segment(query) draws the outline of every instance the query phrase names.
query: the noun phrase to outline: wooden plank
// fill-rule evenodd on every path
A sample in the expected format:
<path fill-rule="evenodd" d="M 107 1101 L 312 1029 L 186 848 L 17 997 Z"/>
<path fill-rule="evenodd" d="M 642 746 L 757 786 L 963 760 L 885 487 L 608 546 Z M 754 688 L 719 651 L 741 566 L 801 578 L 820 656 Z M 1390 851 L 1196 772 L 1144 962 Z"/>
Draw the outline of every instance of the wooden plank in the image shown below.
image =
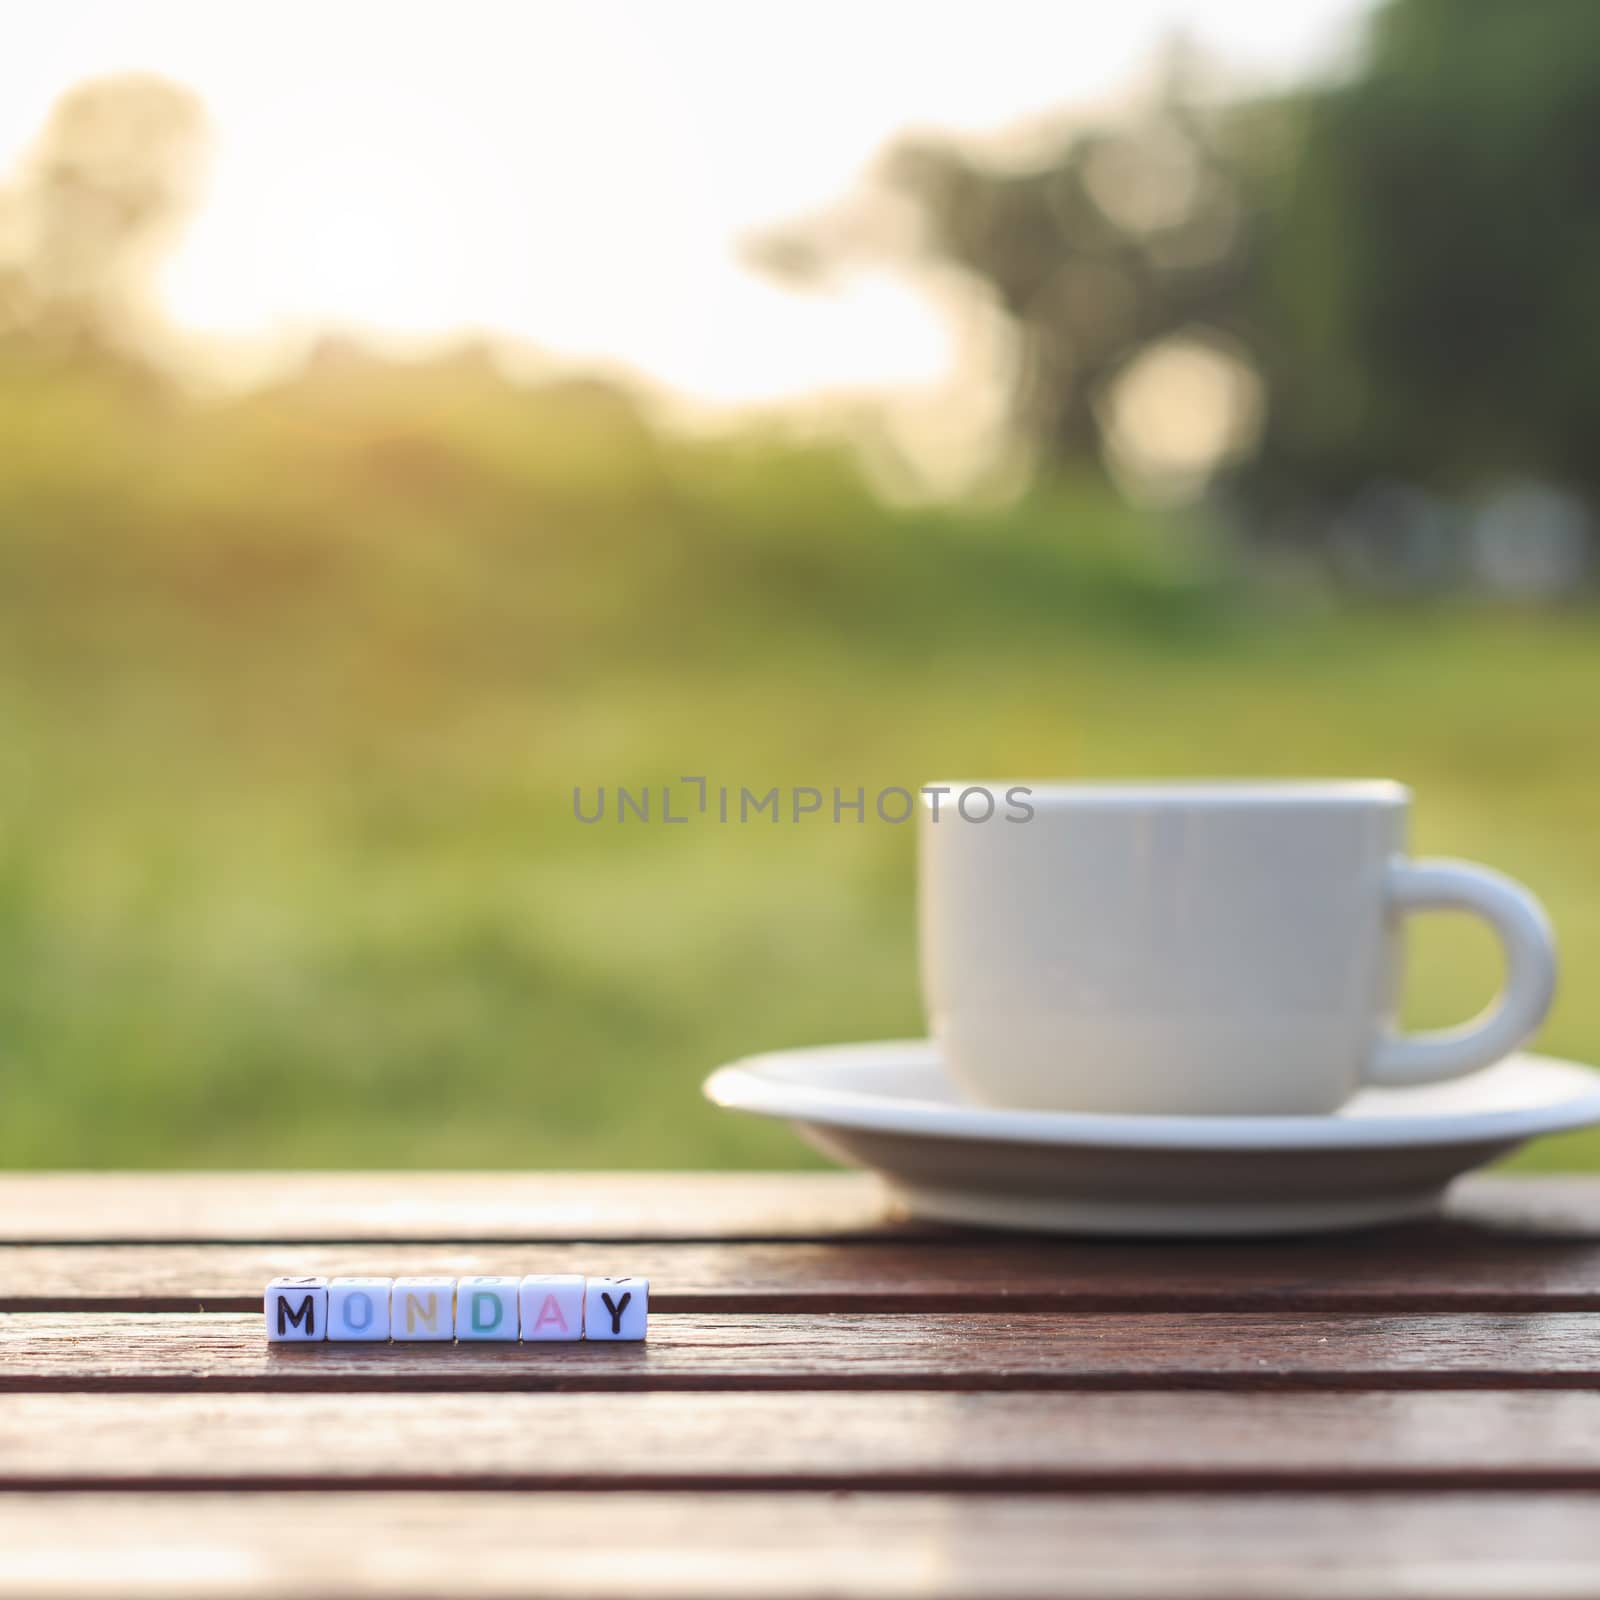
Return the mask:
<path fill-rule="evenodd" d="M 524 1389 L 583 1390 L 1149 1388 L 1194 1387 L 1580 1387 L 1600 1383 L 1600 1346 L 1593 1319 L 1582 1314 L 1289 1315 L 1254 1313 L 1019 1315 L 656 1316 L 647 1344 L 266 1345 L 260 1315 L 10 1314 L 0 1317 L 0 1391 L 187 1390 L 246 1391 Z"/>
<path fill-rule="evenodd" d="M 543 1596 L 799 1600 L 842 1593 L 889 1600 L 1037 1600 L 1038 1596 L 1207 1600 L 1293 1595 L 1313 1600 L 1515 1596 L 1520 1600 L 1564 1600 L 1592 1594 L 1600 1577 L 1600 1520 L 1592 1494 L 1473 1494 L 1051 1496 L 527 1494 L 0 1495 L 0 1595 L 179 1596 Z"/>
<path fill-rule="evenodd" d="M 990 1238 L 984 1233 L 894 1218 L 875 1179 L 854 1173 L 679 1174 L 375 1173 L 42 1173 L 0 1175 L 0 1242 L 425 1241 L 464 1243 L 499 1241 L 798 1239 L 846 1236 Z M 1600 1179 L 1508 1176 L 1466 1178 L 1452 1190 L 1450 1212 L 1462 1220 L 1530 1235 L 1600 1241 Z"/>
<path fill-rule="evenodd" d="M 81 1173 L 0 1174 L 0 1241 L 22 1242 L 414 1240 L 453 1241 L 810 1237 L 883 1232 L 890 1211 L 875 1179 L 842 1173 L 733 1174 L 579 1173 Z"/>
<path fill-rule="evenodd" d="M 886 1313 L 1002 1307 L 1014 1311 L 1309 1310 L 1425 1311 L 1600 1310 L 1600 1240 L 1534 1236 L 1468 1222 L 1448 1222 L 1296 1242 L 1151 1244 L 1018 1238 L 864 1239 L 824 1243 L 798 1240 L 717 1244 L 660 1241 L 467 1245 L 434 1243 L 272 1244 L 0 1245 L 0 1311 L 243 1311 L 258 1306 L 263 1284 L 279 1272 L 335 1274 L 530 1271 L 638 1274 L 652 1280 L 656 1310 L 675 1312 L 797 1313 L 822 1309 Z"/>
<path fill-rule="evenodd" d="M 380 1394 L 225 1395 L 12 1394 L 0 1410 L 0 1489 L 168 1488 L 254 1489 L 798 1489 L 1020 1491 L 1201 1488 L 1281 1492 L 1317 1488 L 1600 1488 L 1600 1393 L 1496 1390 L 1451 1392 L 1249 1393 L 1013 1393 L 443 1394 L 428 1399 Z"/>

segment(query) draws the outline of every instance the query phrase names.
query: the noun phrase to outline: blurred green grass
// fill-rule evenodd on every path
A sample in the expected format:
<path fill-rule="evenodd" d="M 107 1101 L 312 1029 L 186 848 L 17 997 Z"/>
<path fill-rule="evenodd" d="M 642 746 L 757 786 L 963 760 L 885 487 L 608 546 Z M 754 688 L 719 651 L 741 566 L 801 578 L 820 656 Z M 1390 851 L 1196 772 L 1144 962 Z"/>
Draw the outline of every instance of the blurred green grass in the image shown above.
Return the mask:
<path fill-rule="evenodd" d="M 571 793 L 705 775 L 712 785 L 908 786 L 953 775 L 1389 775 L 1417 789 L 1416 848 L 1493 861 L 1545 898 L 1561 935 L 1567 981 L 1541 1047 L 1600 1061 L 1600 832 L 1600 632 L 1586 613 L 1531 615 L 1464 605 L 1358 609 L 1242 581 L 1204 528 L 1137 517 L 1095 484 L 1060 485 L 1005 510 L 886 508 L 838 451 L 755 430 L 720 440 L 669 439 L 602 385 L 515 391 L 468 361 L 407 370 L 354 364 L 225 406 L 11 357 L 0 374 L 0 1157 L 4 1165 L 660 1166 L 812 1164 L 786 1131 L 710 1111 L 697 1084 L 719 1060 L 766 1047 L 918 1032 L 910 824 L 578 825 Z M 1498 966 L 1488 936 L 1463 919 L 1435 918 L 1411 935 L 1410 1021 L 1457 1021 L 1491 994 Z M 1533 1162 L 1589 1165 L 1600 1137 L 1543 1144 Z"/>

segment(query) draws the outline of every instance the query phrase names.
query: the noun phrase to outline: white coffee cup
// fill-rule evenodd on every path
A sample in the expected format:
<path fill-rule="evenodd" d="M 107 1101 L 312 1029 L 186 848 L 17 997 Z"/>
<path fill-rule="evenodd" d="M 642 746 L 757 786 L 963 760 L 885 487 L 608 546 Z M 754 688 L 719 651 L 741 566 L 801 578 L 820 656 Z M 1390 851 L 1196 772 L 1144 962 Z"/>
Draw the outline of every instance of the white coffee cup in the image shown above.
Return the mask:
<path fill-rule="evenodd" d="M 1338 1109 L 1362 1084 L 1413 1085 L 1459 1076 L 1498 1060 L 1532 1035 L 1552 1002 L 1557 967 L 1551 929 L 1536 899 L 1509 878 L 1474 864 L 1404 858 L 1409 790 L 1393 782 L 930 785 L 923 793 L 920 822 L 920 940 L 923 989 L 931 1028 L 955 1085 L 974 1101 L 1007 1107 L 1166 1114 L 1320 1114 Z M 1482 1017 L 1457 1029 L 1410 1035 L 1394 1031 L 1391 1012 L 1400 981 L 1400 916 L 1423 909 L 1465 909 L 1485 917 L 1504 944 L 1507 972 L 1501 996 Z M 972 789 L 987 790 L 996 803 L 956 802 Z"/>

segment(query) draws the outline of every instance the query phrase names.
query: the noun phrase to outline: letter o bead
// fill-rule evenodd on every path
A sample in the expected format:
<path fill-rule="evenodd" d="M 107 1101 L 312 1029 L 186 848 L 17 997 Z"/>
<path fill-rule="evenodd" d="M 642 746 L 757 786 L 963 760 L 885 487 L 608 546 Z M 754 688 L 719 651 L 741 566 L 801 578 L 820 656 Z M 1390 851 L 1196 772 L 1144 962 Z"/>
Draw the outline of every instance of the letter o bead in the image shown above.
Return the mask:
<path fill-rule="evenodd" d="M 386 1342 L 390 1336 L 390 1314 L 393 1279 L 386 1277 L 336 1277 L 330 1281 L 328 1292 L 328 1340 L 334 1341 Z"/>
<path fill-rule="evenodd" d="M 320 1342 L 327 1337 L 328 1279 L 318 1276 L 287 1276 L 272 1279 L 266 1287 L 264 1305 L 267 1338 L 269 1342 Z"/>
<path fill-rule="evenodd" d="M 646 1339 L 649 1280 L 632 1277 L 618 1278 L 587 1278 L 585 1285 L 584 1312 L 584 1335 L 587 1340 L 640 1341 Z"/>

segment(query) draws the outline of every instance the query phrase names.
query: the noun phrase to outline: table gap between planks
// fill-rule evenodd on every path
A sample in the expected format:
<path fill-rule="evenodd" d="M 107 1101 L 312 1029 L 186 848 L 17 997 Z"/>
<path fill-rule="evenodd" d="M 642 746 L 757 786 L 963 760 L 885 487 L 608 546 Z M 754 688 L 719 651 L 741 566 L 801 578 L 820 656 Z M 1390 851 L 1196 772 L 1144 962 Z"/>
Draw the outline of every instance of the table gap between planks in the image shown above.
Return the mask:
<path fill-rule="evenodd" d="M 46 1175 L 0 1177 L 0 1594 L 763 1596 L 1566 1596 L 1600 1589 L 1600 1180 L 1487 1176 L 1462 1182 L 1441 1220 L 1319 1239 L 1218 1243 L 1097 1242 L 983 1233 L 896 1218 L 873 1181 L 857 1175 Z M 262 1284 L 277 1272 L 583 1271 L 648 1275 L 653 1319 L 645 1346 L 266 1346 L 259 1317 Z"/>

